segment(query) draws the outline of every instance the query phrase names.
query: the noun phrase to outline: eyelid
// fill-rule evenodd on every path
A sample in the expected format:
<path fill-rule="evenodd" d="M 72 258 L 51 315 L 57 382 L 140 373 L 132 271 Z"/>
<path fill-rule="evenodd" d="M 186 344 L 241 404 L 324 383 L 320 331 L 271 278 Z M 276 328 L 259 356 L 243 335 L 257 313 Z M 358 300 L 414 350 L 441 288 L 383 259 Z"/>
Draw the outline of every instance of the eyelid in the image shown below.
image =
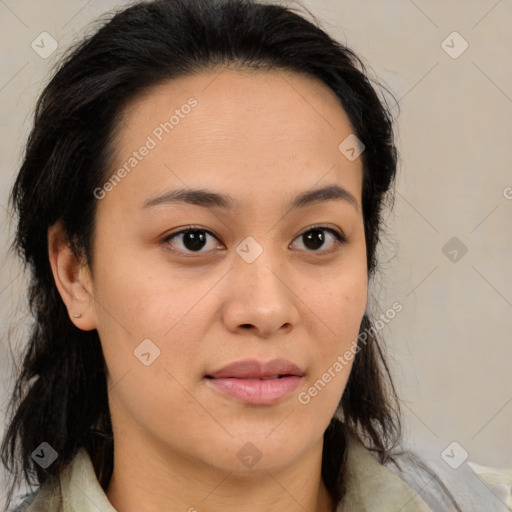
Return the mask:
<path fill-rule="evenodd" d="M 297 238 L 308 232 L 312 230 L 318 229 L 322 229 L 331 232 L 337 236 L 343 241 L 347 241 L 347 237 L 341 229 L 337 228 L 324 224 L 319 223 L 321 224 L 315 224 L 308 227 L 303 230 L 296 238 Z"/>

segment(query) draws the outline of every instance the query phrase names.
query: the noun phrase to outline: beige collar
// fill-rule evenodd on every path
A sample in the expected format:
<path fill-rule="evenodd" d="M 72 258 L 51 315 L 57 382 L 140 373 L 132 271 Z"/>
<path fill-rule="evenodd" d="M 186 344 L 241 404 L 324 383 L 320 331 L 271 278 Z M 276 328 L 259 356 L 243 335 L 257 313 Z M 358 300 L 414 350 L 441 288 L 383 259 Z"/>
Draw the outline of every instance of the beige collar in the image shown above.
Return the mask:
<path fill-rule="evenodd" d="M 412 512 L 432 512 L 430 508 L 411 486 L 404 481 L 392 471 L 378 462 L 371 452 L 352 434 L 349 440 L 349 448 L 347 458 L 347 492 L 342 501 L 337 508 L 335 512 L 374 512 L 389 511 Z"/>
<path fill-rule="evenodd" d="M 349 438 L 349 449 L 347 457 L 347 493 L 335 512 L 377 512 L 386 511 L 415 512 L 432 512 L 427 504 L 417 495 L 416 491 L 389 469 L 379 463 L 369 450 L 368 451 L 354 435 Z M 112 506 L 98 481 L 90 458 L 85 449 L 81 448 L 76 456 L 63 472 L 60 479 L 61 492 L 54 487 L 48 487 L 37 495 L 37 497 L 25 512 L 117 512 Z"/>

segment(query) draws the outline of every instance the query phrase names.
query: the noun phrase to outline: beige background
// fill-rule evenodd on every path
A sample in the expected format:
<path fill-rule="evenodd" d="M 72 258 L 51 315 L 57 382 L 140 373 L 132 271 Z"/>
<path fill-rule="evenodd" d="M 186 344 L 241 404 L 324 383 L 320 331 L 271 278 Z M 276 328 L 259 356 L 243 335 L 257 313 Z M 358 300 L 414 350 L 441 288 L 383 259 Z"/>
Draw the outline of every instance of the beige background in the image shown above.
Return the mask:
<path fill-rule="evenodd" d="M 323 21 L 324 29 L 356 51 L 399 100 L 398 143 L 402 154 L 394 212 L 390 215 L 382 252 L 382 272 L 375 287 L 382 313 L 397 300 L 404 308 L 382 331 L 388 345 L 398 391 L 403 400 L 407 443 L 441 457 L 441 453 L 454 440 L 469 453 L 469 460 L 492 466 L 512 467 L 512 347 L 510 333 L 512 329 L 512 171 L 512 31 L 512 5 L 511 1 L 425 0 L 312 0 L 303 2 Z M 90 0 L 1 0 L 0 5 L 0 214 L 2 221 L 0 248 L 2 260 L 0 283 L 1 369 L 0 408 L 4 411 L 13 369 L 8 359 L 7 332 L 12 322 L 23 325 L 23 280 L 16 262 L 6 254 L 12 228 L 6 209 L 8 193 L 19 165 L 23 144 L 28 133 L 34 103 L 62 50 L 81 35 L 89 22 L 111 8 L 128 2 Z M 44 30 L 58 40 L 59 48 L 47 59 L 42 59 L 30 45 Z M 453 236 L 468 249 L 466 254 L 442 248 Z M 469 46 L 457 59 L 449 55 L 443 47 L 453 54 L 463 49 L 464 39 Z M 462 458 L 461 448 L 456 447 L 454 455 Z M 463 37 L 452 36 L 442 43 L 455 30 Z M 0 499 L 4 488 L 0 479 Z"/>

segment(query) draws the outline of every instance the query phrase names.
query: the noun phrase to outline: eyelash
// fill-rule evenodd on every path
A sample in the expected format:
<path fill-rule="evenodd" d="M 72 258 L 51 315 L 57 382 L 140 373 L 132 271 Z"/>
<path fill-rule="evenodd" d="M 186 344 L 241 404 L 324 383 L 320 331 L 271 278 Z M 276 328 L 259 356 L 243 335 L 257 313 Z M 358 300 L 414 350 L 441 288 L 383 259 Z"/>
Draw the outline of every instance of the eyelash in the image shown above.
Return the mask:
<path fill-rule="evenodd" d="M 312 231 L 328 231 L 335 237 L 333 248 L 325 251 L 319 250 L 306 250 L 305 252 L 313 254 L 319 253 L 320 254 L 329 254 L 338 250 L 340 246 L 347 242 L 346 236 L 342 233 L 332 228 L 322 225 L 312 225 L 296 237 L 297 239 Z M 178 236 L 186 233 L 190 231 L 201 231 L 208 234 L 217 239 L 217 237 L 210 231 L 199 226 L 191 225 L 183 229 L 169 235 L 164 238 L 163 242 L 170 245 L 170 240 Z M 189 254 L 195 254 L 200 255 L 205 253 L 205 251 L 188 251 L 169 249 L 173 252 Z"/>

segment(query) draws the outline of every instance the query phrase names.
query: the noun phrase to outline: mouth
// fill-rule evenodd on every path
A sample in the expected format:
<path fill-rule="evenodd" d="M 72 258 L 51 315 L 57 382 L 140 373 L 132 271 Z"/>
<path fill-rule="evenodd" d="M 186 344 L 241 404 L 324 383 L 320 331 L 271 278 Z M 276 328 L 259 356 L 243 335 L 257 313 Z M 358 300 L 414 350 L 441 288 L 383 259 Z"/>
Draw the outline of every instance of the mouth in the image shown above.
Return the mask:
<path fill-rule="evenodd" d="M 233 362 L 217 371 L 205 375 L 204 382 L 211 389 L 220 394 L 225 398 L 238 400 L 248 404 L 259 405 L 271 405 L 290 397 L 291 394 L 303 380 L 305 373 L 299 366 L 285 359 L 275 359 L 268 362 L 261 362 L 254 359 Z"/>

